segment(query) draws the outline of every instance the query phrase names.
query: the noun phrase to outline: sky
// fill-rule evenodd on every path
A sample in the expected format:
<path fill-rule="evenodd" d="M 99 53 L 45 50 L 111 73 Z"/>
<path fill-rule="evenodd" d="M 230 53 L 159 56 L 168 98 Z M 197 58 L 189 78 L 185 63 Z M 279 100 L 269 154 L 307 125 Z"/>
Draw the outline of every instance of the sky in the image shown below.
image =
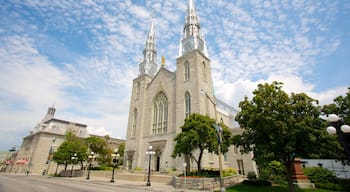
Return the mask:
<path fill-rule="evenodd" d="M 131 92 L 132 80 L 138 76 L 138 68 L 152 17 L 154 18 L 157 44 L 158 62 L 163 55 L 169 70 L 174 71 L 179 51 L 180 36 L 184 23 L 188 0 L 95 0 L 2 0 L 0 8 L 0 151 L 9 150 L 13 145 L 20 146 L 23 138 L 43 119 L 49 107 L 54 106 L 56 110 L 55 118 L 86 124 L 90 133 L 125 139 Z M 252 97 L 252 92 L 259 83 L 284 82 L 283 90 L 289 93 L 305 93 L 319 101 L 321 105 L 331 103 L 335 97 L 346 93 L 350 84 L 350 1 L 341 0 L 196 0 L 195 4 L 201 27 L 205 37 L 212 69 L 212 75 L 216 96 L 239 110 L 238 104 L 245 96 Z"/>

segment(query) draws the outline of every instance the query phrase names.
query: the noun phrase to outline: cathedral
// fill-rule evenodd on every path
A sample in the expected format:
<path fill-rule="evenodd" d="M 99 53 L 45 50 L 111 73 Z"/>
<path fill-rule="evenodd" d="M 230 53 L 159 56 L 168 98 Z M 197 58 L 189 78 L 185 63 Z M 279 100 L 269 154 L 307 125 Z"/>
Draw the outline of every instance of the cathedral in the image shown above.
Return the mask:
<path fill-rule="evenodd" d="M 185 118 L 194 113 L 211 116 L 210 117 L 219 121 L 223 121 L 230 129 L 233 134 L 238 134 L 241 130 L 234 122 L 234 116 L 237 111 L 232 107 L 226 104 L 215 97 L 213 90 L 210 59 L 207 52 L 207 47 L 201 28 L 193 0 L 189 0 L 179 48 L 179 55 L 176 61 L 176 71 L 171 71 L 166 68 L 164 58 L 159 66 L 157 60 L 156 37 L 153 20 L 150 27 L 143 52 L 143 58 L 139 64 L 139 74 L 133 81 L 132 92 L 130 102 L 129 114 L 124 157 L 124 164 L 130 170 L 137 168 L 147 169 L 149 157 L 146 153 L 151 145 L 154 152 L 151 162 L 152 170 L 156 171 L 171 170 L 182 170 L 184 161 L 182 157 L 172 158 L 171 156 L 175 145 L 174 139 L 181 130 Z M 256 172 L 255 164 L 252 160 L 252 154 L 244 155 L 240 154 L 238 149 L 232 146 L 229 152 L 223 155 L 223 168 L 235 168 L 242 174 L 252 171 Z M 203 168 L 218 168 L 218 159 L 216 155 L 211 153 L 206 152 L 202 159 Z M 196 165 L 194 162 L 190 164 L 190 169 L 195 169 Z"/>

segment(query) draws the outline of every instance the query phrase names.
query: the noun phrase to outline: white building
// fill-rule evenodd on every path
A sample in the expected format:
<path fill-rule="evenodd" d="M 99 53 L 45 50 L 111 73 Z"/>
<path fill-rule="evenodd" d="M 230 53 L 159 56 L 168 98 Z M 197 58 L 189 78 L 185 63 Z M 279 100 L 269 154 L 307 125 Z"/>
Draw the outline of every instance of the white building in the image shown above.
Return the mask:
<path fill-rule="evenodd" d="M 77 137 L 85 138 L 89 136 L 87 130 L 87 125 L 64 120 L 58 119 L 54 117 L 56 109 L 54 107 L 50 107 L 47 113 L 41 122 L 36 125 L 30 132 L 28 136 L 24 137 L 21 147 L 18 151 L 16 156 L 15 165 L 12 165 L 11 172 L 23 173 L 29 169 L 31 173 L 38 174 L 42 174 L 45 170 L 45 174 L 53 174 L 56 168 L 50 160 L 52 156 L 54 151 L 65 141 L 65 136 L 67 132 L 73 132 Z"/>
<path fill-rule="evenodd" d="M 334 159 L 302 159 L 301 162 L 304 168 L 305 167 L 322 167 L 327 169 L 335 173 L 336 177 L 341 178 L 349 179 L 350 177 L 350 166 L 342 164 L 342 162 Z"/>
<path fill-rule="evenodd" d="M 223 121 L 227 126 L 231 128 L 233 133 L 240 133 L 240 129 L 234 123 L 234 116 L 236 112 L 232 107 L 218 100 L 214 94 L 211 73 L 211 62 L 207 52 L 206 44 L 196 12 L 195 6 L 193 1 L 189 0 L 187 13 L 180 43 L 179 55 L 176 61 L 176 71 L 170 71 L 165 64 L 165 59 L 162 58 L 162 63 L 159 68 L 157 60 L 156 39 L 153 21 L 151 24 L 143 52 L 143 59 L 139 65 L 139 75 L 133 81 L 132 93 L 131 97 L 125 151 L 125 165 L 130 169 L 140 168 L 144 169 L 147 168 L 148 160 L 146 153 L 148 146 L 152 146 L 155 152 L 153 160 L 151 164 L 155 171 L 160 171 L 164 167 L 181 170 L 183 165 L 183 159 L 179 158 L 173 159 L 171 156 L 175 145 L 174 140 L 175 136 L 181 131 L 180 127 L 184 124 L 184 119 L 192 113 L 196 113 L 210 116 L 218 121 Z M 224 168 L 234 167 L 242 173 L 246 174 L 251 171 L 257 172 L 255 164 L 252 160 L 252 155 L 242 155 L 232 146 L 230 152 L 224 155 Z M 202 164 L 204 168 L 218 168 L 218 159 L 216 155 L 205 153 Z M 195 164 L 191 162 L 191 168 L 196 168 Z"/>

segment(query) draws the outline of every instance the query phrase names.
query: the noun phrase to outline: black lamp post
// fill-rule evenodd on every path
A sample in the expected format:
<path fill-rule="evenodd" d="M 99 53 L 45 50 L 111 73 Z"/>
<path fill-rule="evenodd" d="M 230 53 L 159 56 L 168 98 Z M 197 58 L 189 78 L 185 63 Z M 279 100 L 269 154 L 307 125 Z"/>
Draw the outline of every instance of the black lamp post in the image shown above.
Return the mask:
<path fill-rule="evenodd" d="M 113 160 L 112 158 L 113 168 L 112 173 L 112 177 L 110 182 L 114 182 L 115 169 L 118 164 L 120 155 L 118 152 L 118 149 L 115 149 L 111 156 L 112 156 Z"/>
<path fill-rule="evenodd" d="M 152 155 L 156 154 L 154 153 L 156 152 L 152 150 L 152 146 L 149 146 L 148 150 L 146 151 L 146 155 L 149 155 L 149 159 L 148 172 L 148 177 L 147 181 L 146 186 L 151 186 L 150 177 L 151 160 Z"/>
<path fill-rule="evenodd" d="M 218 143 L 218 148 L 219 164 L 219 171 L 220 175 L 219 176 L 220 188 L 220 192 L 225 192 L 226 190 L 224 186 L 223 179 L 222 165 L 221 152 L 222 136 L 222 127 L 218 124 L 214 123 L 213 125 L 216 130 Z"/>
<path fill-rule="evenodd" d="M 342 145 L 344 149 L 347 159 L 348 160 L 350 161 L 350 126 L 345 124 L 344 123 L 342 119 L 338 116 L 334 114 L 329 114 L 327 120 L 330 124 L 326 129 L 329 134 L 337 134 L 339 137 L 339 141 Z"/>
<path fill-rule="evenodd" d="M 74 164 L 76 159 L 78 158 L 76 153 L 73 153 L 75 154 L 71 157 L 72 163 L 71 171 L 70 176 L 71 178 L 73 175 L 73 170 Z"/>
<path fill-rule="evenodd" d="M 90 178 L 90 172 L 92 164 L 92 161 L 95 157 L 94 152 L 91 152 L 89 156 L 88 157 L 89 161 L 88 170 L 87 178 L 85 179 L 89 180 Z"/>

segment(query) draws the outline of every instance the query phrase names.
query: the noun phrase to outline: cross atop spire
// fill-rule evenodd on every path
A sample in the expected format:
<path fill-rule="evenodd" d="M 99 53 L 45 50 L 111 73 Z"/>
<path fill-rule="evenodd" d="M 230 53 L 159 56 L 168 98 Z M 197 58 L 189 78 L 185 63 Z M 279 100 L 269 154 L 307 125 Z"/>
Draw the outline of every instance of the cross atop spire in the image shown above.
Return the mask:
<path fill-rule="evenodd" d="M 204 55 L 208 56 L 204 37 L 200 29 L 200 25 L 198 16 L 197 16 L 195 7 L 194 0 L 189 0 L 188 5 L 187 14 L 185 18 L 185 22 L 182 34 L 182 37 L 180 45 L 179 56 L 181 56 L 188 52 L 189 52 L 196 49 L 200 50 Z"/>

